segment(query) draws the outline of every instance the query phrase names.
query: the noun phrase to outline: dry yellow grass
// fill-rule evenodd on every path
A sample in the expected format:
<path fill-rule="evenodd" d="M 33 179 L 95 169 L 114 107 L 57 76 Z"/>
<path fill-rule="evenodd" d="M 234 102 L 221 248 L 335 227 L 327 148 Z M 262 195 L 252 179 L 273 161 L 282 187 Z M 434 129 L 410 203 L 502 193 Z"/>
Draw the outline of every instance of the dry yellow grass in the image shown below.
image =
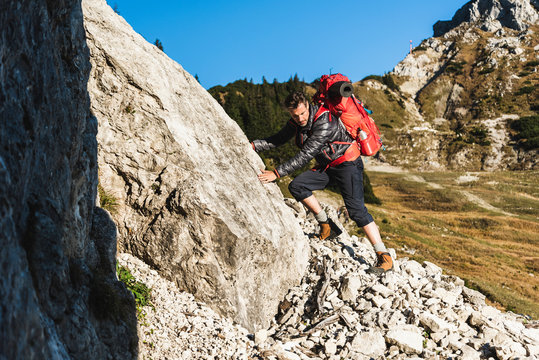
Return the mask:
<path fill-rule="evenodd" d="M 427 260 L 437 263 L 450 273 L 465 279 L 469 286 L 477 288 L 487 295 L 490 300 L 498 303 L 509 310 L 539 318 L 539 202 L 536 198 L 539 191 L 538 177 L 536 173 L 485 173 L 475 175 L 480 179 L 472 184 L 459 185 L 456 181 L 460 173 L 438 173 L 416 174 L 425 178 L 427 182 L 413 182 L 403 174 L 369 173 L 375 193 L 382 201 L 382 206 L 368 206 L 381 229 L 385 242 L 396 249 L 400 256 L 407 256 L 420 261 Z M 504 178 L 505 196 L 510 195 L 512 201 L 497 202 L 501 207 L 488 210 L 462 196 L 463 189 L 478 196 L 489 204 L 495 203 L 496 198 L 503 197 L 501 193 L 496 194 L 492 179 Z M 412 256 L 404 252 L 404 248 L 415 249 L 416 253 Z M 442 189 L 435 189 L 427 183 L 435 181 Z M 519 195 L 522 185 L 527 189 L 524 196 Z M 527 206 L 517 206 L 523 200 Z"/>
<path fill-rule="evenodd" d="M 396 249 L 399 257 L 409 257 L 421 262 L 427 260 L 440 265 L 447 274 L 457 275 L 466 281 L 467 285 L 484 293 L 492 305 L 539 319 L 539 172 L 488 172 L 467 174 L 454 172 L 400 173 L 367 172 L 376 195 L 382 201 L 382 205 L 366 204 L 379 226 L 385 243 Z M 315 192 L 320 201 L 339 207 L 344 205 L 340 196 L 331 190 Z M 346 222 L 349 232 L 363 235 L 353 222 Z M 290 196 L 286 189 L 289 180 L 280 184 L 285 196 Z M 462 194 L 466 191 L 481 202 L 474 201 Z M 464 174 L 473 181 L 459 183 Z M 406 251 L 415 250 L 413 256 Z"/>

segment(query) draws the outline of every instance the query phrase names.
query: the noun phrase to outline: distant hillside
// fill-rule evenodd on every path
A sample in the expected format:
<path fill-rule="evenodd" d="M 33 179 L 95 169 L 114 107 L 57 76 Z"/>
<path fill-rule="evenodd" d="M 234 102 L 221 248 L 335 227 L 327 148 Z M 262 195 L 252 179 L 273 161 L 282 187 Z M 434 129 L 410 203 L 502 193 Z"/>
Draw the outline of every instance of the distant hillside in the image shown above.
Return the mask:
<path fill-rule="evenodd" d="M 381 129 L 386 148 L 379 156 L 382 161 L 410 169 L 429 170 L 459 169 L 464 170 L 538 169 L 539 130 L 538 57 L 539 30 L 537 4 L 528 0 L 513 0 L 502 3 L 490 0 L 473 0 L 462 7 L 451 21 L 440 21 L 435 26 L 435 32 L 441 36 L 426 39 L 389 73 L 383 76 L 374 75 L 353 83 L 356 95 L 374 112 L 373 117 Z M 307 84 L 291 78 L 287 83 L 274 82 L 257 85 L 243 80 L 210 89 L 210 93 L 221 103 L 229 115 L 237 121 L 250 139 L 267 136 L 282 125 L 288 118 L 280 104 L 289 91 L 303 87 L 309 95 L 314 93 L 317 84 Z M 295 151 L 291 145 L 281 151 L 274 151 L 266 156 L 280 160 L 286 158 Z"/>

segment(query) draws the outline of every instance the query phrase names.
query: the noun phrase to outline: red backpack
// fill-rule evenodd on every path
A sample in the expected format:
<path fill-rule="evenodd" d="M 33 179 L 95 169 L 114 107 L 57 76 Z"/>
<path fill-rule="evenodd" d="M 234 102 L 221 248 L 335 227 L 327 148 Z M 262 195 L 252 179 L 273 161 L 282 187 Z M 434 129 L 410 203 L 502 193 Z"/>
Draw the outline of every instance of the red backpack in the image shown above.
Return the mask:
<path fill-rule="evenodd" d="M 320 80 L 320 85 L 318 90 L 313 99 L 320 107 L 315 117 L 316 120 L 322 113 L 328 111 L 340 119 L 355 142 L 349 144 L 355 144 L 358 146 L 351 146 L 343 156 L 332 162 L 329 166 L 335 166 L 345 161 L 353 161 L 361 155 L 368 156 L 374 156 L 382 146 L 382 140 L 380 136 L 380 131 L 359 100 L 354 97 L 352 84 L 348 78 L 341 74 L 334 74 L 332 75 L 323 75 Z"/>

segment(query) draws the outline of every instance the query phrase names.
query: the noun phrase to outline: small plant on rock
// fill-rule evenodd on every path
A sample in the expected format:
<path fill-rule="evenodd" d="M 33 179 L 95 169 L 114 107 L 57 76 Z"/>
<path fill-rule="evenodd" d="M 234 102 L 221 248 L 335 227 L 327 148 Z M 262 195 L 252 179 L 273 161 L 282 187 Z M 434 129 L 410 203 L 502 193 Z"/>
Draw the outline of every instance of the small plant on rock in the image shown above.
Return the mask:
<path fill-rule="evenodd" d="M 118 205 L 118 203 L 117 199 L 113 196 L 107 193 L 99 183 L 98 185 L 98 190 L 100 207 L 106 210 L 111 213 L 115 213 Z"/>
<path fill-rule="evenodd" d="M 150 301 L 151 301 L 151 290 L 148 286 L 143 283 L 136 280 L 135 278 L 127 268 L 116 264 L 116 270 L 118 275 L 118 279 L 125 284 L 128 290 L 130 290 L 134 297 L 137 310 L 137 317 L 140 320 L 144 318 L 146 314 L 144 313 L 143 308 L 145 306 L 153 306 Z"/>

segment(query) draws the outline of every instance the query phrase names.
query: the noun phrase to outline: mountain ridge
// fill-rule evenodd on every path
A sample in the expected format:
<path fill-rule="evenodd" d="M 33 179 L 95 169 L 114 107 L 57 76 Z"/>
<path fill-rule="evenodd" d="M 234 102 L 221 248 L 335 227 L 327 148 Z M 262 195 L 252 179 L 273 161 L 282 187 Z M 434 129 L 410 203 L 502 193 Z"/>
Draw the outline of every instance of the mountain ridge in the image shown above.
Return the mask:
<path fill-rule="evenodd" d="M 379 159 L 392 165 L 421 170 L 449 170 L 464 169 L 470 171 L 515 170 L 538 169 L 538 148 L 535 144 L 539 141 L 539 125 L 536 121 L 539 89 L 535 76 L 539 64 L 537 54 L 539 39 L 539 13 L 529 0 L 514 0 L 501 2 L 494 0 L 473 0 L 461 8 L 442 36 L 426 39 L 409 54 L 389 73 L 383 76 L 369 76 L 362 80 L 354 82 L 356 95 L 374 112 L 373 117 L 380 128 L 387 150 L 378 155 Z M 485 26 L 492 31 L 481 30 L 483 24 L 498 23 L 497 16 L 511 19 L 521 31 L 501 26 Z M 213 87 L 209 91 L 228 112 L 230 107 L 224 100 L 225 87 Z M 469 21 L 464 21 L 462 14 L 478 8 L 490 10 L 493 15 L 484 18 L 472 11 Z M 316 82 L 303 85 L 309 95 L 314 94 Z M 531 130 L 523 134 L 521 123 L 531 126 Z M 245 92 L 243 101 L 249 104 L 251 94 Z M 243 122 L 243 114 L 237 113 L 231 116 Z M 257 112 L 255 108 L 247 107 L 247 111 Z M 521 9 L 513 15 L 513 8 Z M 251 86 L 262 87 L 269 85 L 261 84 Z M 283 112 L 282 122 L 288 116 Z M 262 136 L 271 136 L 270 130 Z M 508 6 L 503 12 L 499 9 Z M 283 155 L 274 155 L 280 159 Z"/>

